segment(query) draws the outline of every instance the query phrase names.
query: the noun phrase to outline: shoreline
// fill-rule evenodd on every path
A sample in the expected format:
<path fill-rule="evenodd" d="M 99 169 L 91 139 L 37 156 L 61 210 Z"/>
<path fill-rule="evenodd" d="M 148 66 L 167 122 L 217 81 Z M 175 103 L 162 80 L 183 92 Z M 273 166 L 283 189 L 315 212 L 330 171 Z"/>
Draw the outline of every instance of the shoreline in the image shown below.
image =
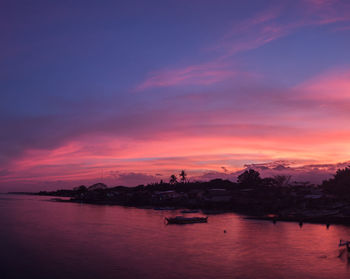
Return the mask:
<path fill-rule="evenodd" d="M 342 225 L 350 227 L 350 216 L 317 216 L 313 217 L 300 215 L 298 216 L 260 216 L 237 210 L 229 210 L 194 208 L 190 208 L 193 209 L 199 210 L 199 213 L 206 215 L 218 215 L 228 213 L 232 213 L 242 215 L 244 219 L 249 220 L 257 220 L 266 221 L 274 223 L 281 222 L 291 222 L 298 223 L 301 227 L 304 223 L 309 224 L 318 224 L 327 226 L 327 228 L 332 225 Z M 78 200 L 55 198 L 53 198 L 49 201 L 60 202 L 78 203 L 80 204 L 97 205 L 118 206 L 131 207 L 139 209 L 143 209 L 162 210 L 167 211 L 184 210 L 189 209 L 186 207 L 162 208 L 158 209 L 158 208 L 150 205 L 148 206 L 140 206 L 127 204 L 107 202 L 83 202 Z"/>
<path fill-rule="evenodd" d="M 7 194 L 47 196 L 53 201 L 91 204 L 96 205 L 114 205 L 147 209 L 163 210 L 182 209 L 200 210 L 205 214 L 220 214 L 230 212 L 243 215 L 248 219 L 252 219 L 270 221 L 274 223 L 283 221 L 288 222 L 295 222 L 300 224 L 307 223 L 323 224 L 328 226 L 332 224 L 338 224 L 350 226 L 350 196 L 329 192 L 327 187 L 303 184 L 287 185 L 283 186 L 276 184 L 276 180 L 266 178 L 250 184 L 241 182 L 237 183 L 228 180 L 216 179 L 205 182 L 159 183 L 129 187 L 122 186 L 110 187 L 102 183 L 97 183 L 87 187 L 83 185 L 70 189 L 62 189 L 54 191 L 26 192 L 11 192 Z"/>

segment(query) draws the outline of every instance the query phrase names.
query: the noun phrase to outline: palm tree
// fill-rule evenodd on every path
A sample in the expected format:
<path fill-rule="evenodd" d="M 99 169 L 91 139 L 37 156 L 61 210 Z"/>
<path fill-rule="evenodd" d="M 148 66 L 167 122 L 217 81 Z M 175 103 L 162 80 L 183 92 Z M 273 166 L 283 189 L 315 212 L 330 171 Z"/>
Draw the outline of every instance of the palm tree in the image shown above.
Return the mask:
<path fill-rule="evenodd" d="M 187 175 L 185 171 L 183 170 L 182 170 L 179 175 L 181 178 L 182 183 L 185 183 L 186 181 L 186 177 Z"/>
<path fill-rule="evenodd" d="M 169 182 L 170 184 L 174 184 L 177 183 L 177 179 L 176 175 L 172 174 L 170 177 L 170 181 Z"/>

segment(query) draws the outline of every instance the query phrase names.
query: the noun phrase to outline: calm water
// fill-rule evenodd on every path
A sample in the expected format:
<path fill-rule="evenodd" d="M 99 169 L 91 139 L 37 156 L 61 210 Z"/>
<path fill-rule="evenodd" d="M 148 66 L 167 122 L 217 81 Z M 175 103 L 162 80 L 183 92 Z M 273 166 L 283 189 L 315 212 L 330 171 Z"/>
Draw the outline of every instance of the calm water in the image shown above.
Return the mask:
<path fill-rule="evenodd" d="M 113 206 L 98 206 L 51 202 L 45 197 L 0 195 L 0 278 L 191 278 L 342 278 L 350 278 L 350 266 L 346 257 L 338 258 L 339 252 L 337 245 L 340 238 L 350 239 L 350 228 L 342 226 L 332 226 L 327 230 L 325 226 L 306 224 L 301 228 L 296 224 L 279 222 L 275 225 L 269 222 L 246 220 L 236 214 L 229 214 L 210 216 L 208 224 L 197 224 L 181 226 L 175 225 L 166 226 L 163 222 L 164 216 L 177 215 L 169 211 L 146 210 Z"/>

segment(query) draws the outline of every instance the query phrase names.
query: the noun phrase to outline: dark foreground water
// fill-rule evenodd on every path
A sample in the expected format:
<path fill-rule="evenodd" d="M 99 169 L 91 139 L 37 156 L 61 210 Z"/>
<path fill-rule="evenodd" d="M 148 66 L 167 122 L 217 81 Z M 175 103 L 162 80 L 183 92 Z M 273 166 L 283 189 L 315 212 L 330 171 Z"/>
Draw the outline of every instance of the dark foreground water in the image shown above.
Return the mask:
<path fill-rule="evenodd" d="M 235 214 L 209 216 L 209 224 L 177 225 L 164 225 L 164 216 L 177 215 L 173 212 L 137 209 L 114 206 L 101 206 L 51 202 L 48 197 L 0 195 L 0 278 L 141 278 L 312 278 L 350 278 L 350 267 L 345 253 L 340 259 L 338 244 L 340 238 L 350 239 L 350 228 L 342 226 L 332 226 L 327 230 L 325 226 L 306 224 L 301 228 L 297 224 L 280 222 L 275 224 L 263 221 L 246 220 Z"/>

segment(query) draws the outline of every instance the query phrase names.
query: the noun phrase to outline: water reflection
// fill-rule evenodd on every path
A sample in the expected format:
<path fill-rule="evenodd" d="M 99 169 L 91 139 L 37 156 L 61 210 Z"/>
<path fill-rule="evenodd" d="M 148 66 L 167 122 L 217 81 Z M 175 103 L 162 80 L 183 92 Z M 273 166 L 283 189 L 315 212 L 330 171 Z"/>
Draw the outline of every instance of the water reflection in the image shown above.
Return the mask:
<path fill-rule="evenodd" d="M 207 224 L 179 225 L 168 226 L 164 225 L 164 217 L 179 215 L 179 212 L 165 211 L 145 210 L 115 206 L 101 206 L 50 202 L 41 197 L 10 196 L 0 200 L 0 234 L 1 244 L 0 261 L 3 265 L 3 278 L 194 278 L 349 278 L 350 273 L 347 252 L 339 257 L 338 240 L 350 238 L 350 229 L 343 226 L 331 226 L 304 224 L 301 229 L 297 223 L 246 220 L 236 214 L 210 215 Z"/>

